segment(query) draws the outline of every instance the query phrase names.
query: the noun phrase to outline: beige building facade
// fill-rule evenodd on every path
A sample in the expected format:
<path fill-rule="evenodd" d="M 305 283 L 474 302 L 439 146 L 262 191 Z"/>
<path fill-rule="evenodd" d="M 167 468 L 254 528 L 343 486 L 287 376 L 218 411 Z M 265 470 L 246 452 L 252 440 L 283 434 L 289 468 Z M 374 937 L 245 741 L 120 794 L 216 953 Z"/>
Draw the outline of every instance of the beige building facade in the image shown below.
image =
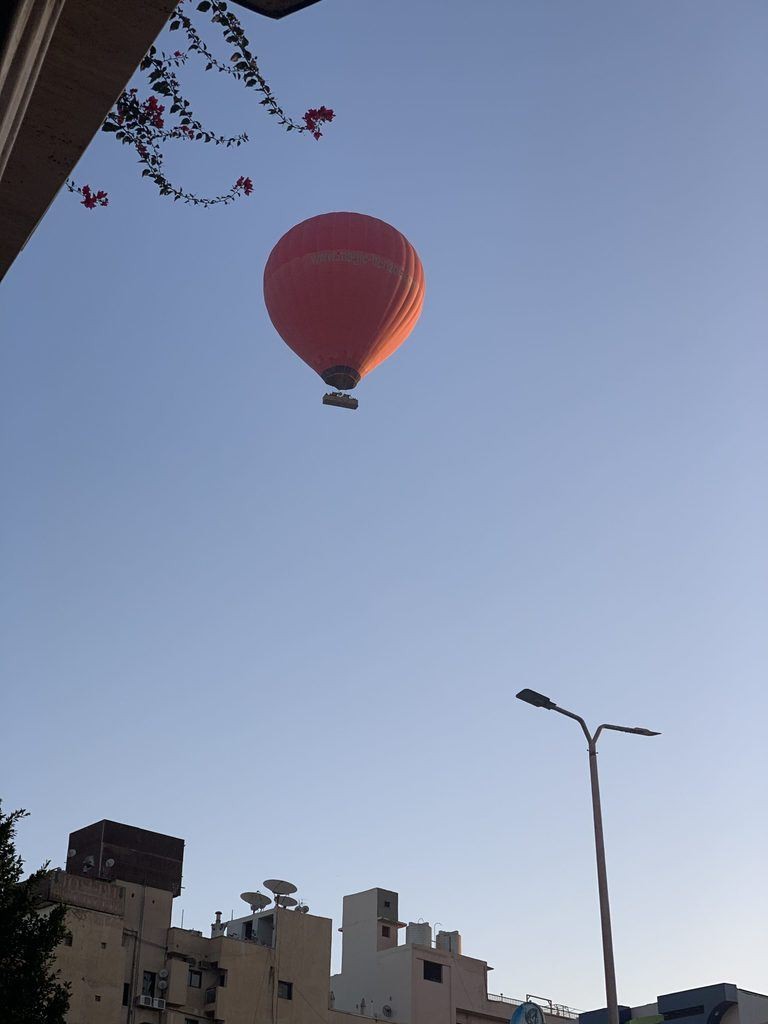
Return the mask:
<path fill-rule="evenodd" d="M 201 1024 L 360 1024 L 365 1020 L 390 1020 L 406 1024 L 479 1024 L 508 1022 L 519 1001 L 488 994 L 486 961 L 462 955 L 460 935 L 441 931 L 434 940 L 428 923 L 406 925 L 398 920 L 398 893 L 376 887 L 344 898 L 342 930 L 342 971 L 331 977 L 332 922 L 300 907 L 271 906 L 224 923 L 218 912 L 207 937 L 200 931 L 172 926 L 172 905 L 182 886 L 183 840 L 105 820 L 70 834 L 66 869 L 49 872 L 43 893 L 43 911 L 61 902 L 67 906 L 68 941 L 57 952 L 57 968 L 72 988 L 68 1024 Z M 551 1004 L 545 1008 L 544 1024 L 566 1024 L 576 1013 Z"/>
<path fill-rule="evenodd" d="M 67 868 L 49 873 L 43 893 L 44 907 L 66 904 L 69 938 L 57 952 L 57 968 L 72 988 L 68 1024 L 258 1024 L 308 1024 L 329 1019 L 328 981 L 331 956 L 331 920 L 278 907 L 223 925 L 218 914 L 209 937 L 196 930 L 172 927 L 172 901 L 180 893 L 184 843 L 179 839 L 105 820 L 70 835 Z"/>
<path fill-rule="evenodd" d="M 375 888 L 344 897 L 342 928 L 342 971 L 331 978 L 331 1002 L 334 1008 L 372 1018 L 396 1021 L 402 1024 L 479 1024 L 490 1021 L 507 1022 L 522 1001 L 488 993 L 488 975 L 492 969 L 485 961 L 463 955 L 461 935 L 457 932 L 439 931 L 434 939 L 428 922 L 406 924 L 398 918 L 398 894 L 393 891 Z M 543 1020 L 552 1022 L 574 1020 L 579 1016 L 573 1009 L 541 1000 Z"/>

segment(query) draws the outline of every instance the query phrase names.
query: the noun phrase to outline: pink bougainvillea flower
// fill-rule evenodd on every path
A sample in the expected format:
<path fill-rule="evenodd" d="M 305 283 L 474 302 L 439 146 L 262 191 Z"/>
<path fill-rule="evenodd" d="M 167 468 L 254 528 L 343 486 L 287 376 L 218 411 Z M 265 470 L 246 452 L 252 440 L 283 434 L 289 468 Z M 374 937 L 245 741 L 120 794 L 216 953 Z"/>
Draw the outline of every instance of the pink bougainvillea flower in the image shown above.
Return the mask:
<path fill-rule="evenodd" d="M 322 106 L 318 108 L 310 108 L 303 116 L 306 128 L 313 136 L 316 140 L 322 138 L 322 133 L 318 126 L 321 123 L 332 121 L 335 115 L 332 109 Z"/>
<path fill-rule="evenodd" d="M 86 184 L 79 190 L 83 197 L 81 204 L 88 209 L 92 209 L 99 205 L 106 207 L 108 204 L 108 195 L 105 191 L 101 190 L 94 193 L 91 189 L 89 185 Z"/>
<path fill-rule="evenodd" d="M 254 188 L 252 180 L 248 177 L 240 176 L 235 183 L 235 189 L 242 189 L 243 193 L 248 196 L 252 193 Z"/>

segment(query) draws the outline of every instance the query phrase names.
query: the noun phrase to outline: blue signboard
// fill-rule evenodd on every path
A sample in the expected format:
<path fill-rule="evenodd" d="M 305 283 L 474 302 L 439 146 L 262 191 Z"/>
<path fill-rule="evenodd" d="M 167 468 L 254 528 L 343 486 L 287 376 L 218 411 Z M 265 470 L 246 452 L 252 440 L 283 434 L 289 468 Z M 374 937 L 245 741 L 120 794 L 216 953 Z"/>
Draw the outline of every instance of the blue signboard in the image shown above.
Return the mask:
<path fill-rule="evenodd" d="M 518 1006 L 510 1019 L 509 1024 L 545 1024 L 544 1016 L 540 1006 L 531 1002 L 526 1002 Z"/>

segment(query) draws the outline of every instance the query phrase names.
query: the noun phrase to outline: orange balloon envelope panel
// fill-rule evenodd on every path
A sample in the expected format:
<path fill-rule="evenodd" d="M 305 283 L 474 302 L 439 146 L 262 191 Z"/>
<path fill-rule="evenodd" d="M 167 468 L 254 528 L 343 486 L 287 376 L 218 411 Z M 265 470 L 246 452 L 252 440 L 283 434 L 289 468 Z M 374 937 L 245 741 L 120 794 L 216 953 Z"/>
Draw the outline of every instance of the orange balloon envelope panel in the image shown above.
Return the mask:
<path fill-rule="evenodd" d="M 363 214 L 339 212 L 315 216 L 291 228 L 277 243 L 269 256 L 264 273 L 264 298 L 272 323 L 287 345 L 337 392 L 352 390 L 362 378 L 400 347 L 412 330 L 422 310 L 425 288 L 424 272 L 418 254 L 402 233 L 383 221 Z M 346 395 L 330 395 L 338 400 L 326 403 L 356 407 L 356 400 Z"/>

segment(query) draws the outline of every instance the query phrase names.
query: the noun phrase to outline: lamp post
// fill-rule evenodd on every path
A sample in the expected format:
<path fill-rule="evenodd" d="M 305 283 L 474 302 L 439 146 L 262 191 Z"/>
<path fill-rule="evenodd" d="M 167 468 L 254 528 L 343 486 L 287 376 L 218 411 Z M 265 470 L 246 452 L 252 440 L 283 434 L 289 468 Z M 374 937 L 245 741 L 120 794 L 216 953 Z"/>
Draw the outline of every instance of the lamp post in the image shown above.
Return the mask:
<path fill-rule="evenodd" d="M 535 707 L 553 710 L 578 722 L 588 742 L 589 762 L 595 841 L 606 995 L 609 1024 L 619 1024 L 617 991 L 608 892 L 602 819 L 597 762 L 597 741 L 603 729 L 645 736 L 654 736 L 660 733 L 639 727 L 628 727 L 602 723 L 592 735 L 585 722 L 579 715 L 560 707 L 549 698 L 530 689 L 524 689 L 516 694 L 517 698 Z"/>

